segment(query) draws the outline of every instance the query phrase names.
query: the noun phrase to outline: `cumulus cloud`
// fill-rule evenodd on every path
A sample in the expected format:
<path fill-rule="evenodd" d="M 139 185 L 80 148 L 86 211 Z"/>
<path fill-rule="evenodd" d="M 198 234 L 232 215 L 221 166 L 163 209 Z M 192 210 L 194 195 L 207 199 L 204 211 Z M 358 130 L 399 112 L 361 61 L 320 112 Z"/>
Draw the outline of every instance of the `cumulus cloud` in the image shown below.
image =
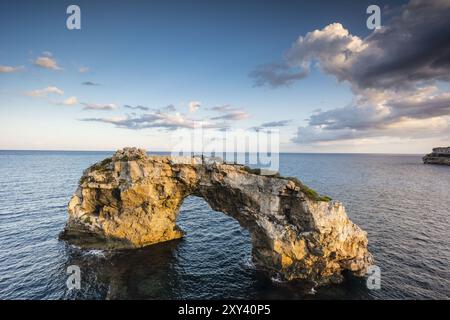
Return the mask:
<path fill-rule="evenodd" d="M 25 69 L 24 66 L 10 66 L 0 65 L 0 73 L 12 73 L 24 70 Z"/>
<path fill-rule="evenodd" d="M 24 93 L 27 95 L 31 97 L 43 98 L 47 98 L 51 95 L 60 95 L 60 96 L 64 95 L 64 91 L 61 89 L 55 86 L 48 86 L 48 87 L 41 89 L 37 89 Z M 70 106 L 75 105 L 79 103 L 77 98 L 74 96 L 72 96 L 67 98 L 62 101 L 57 101 L 50 99 L 48 101 L 56 105 Z"/>
<path fill-rule="evenodd" d="M 113 110 L 117 107 L 116 106 L 115 104 L 104 104 L 86 103 L 82 103 L 84 106 L 83 110 Z"/>
<path fill-rule="evenodd" d="M 191 112 L 191 113 L 196 111 L 200 108 L 201 104 L 199 101 L 191 101 L 190 103 L 189 101 L 188 109 L 189 107 L 189 112 Z"/>
<path fill-rule="evenodd" d="M 297 70 L 307 74 L 312 66 L 316 66 L 325 73 L 334 76 L 338 81 L 349 83 L 355 100 L 348 106 L 316 112 L 309 118 L 307 126 L 300 127 L 294 141 L 300 143 L 311 143 L 323 141 L 357 139 L 369 137 L 392 136 L 412 136 L 416 130 L 425 136 L 432 134 L 439 128 L 443 129 L 448 123 L 446 118 L 450 116 L 450 93 L 438 89 L 438 83 L 450 81 L 450 2 L 441 0 L 413 0 L 400 8 L 399 14 L 364 39 L 352 34 L 341 23 L 334 23 L 299 37 L 285 53 L 282 62 L 290 67 L 283 74 Z M 289 85 L 292 81 L 284 81 L 272 82 L 270 76 L 254 84 Z M 434 129 L 428 132 L 421 130 L 420 122 L 432 125 Z"/>
<path fill-rule="evenodd" d="M 72 96 L 68 98 L 59 103 L 60 105 L 71 106 L 78 104 L 78 99 L 74 96 Z"/>
<path fill-rule="evenodd" d="M 35 65 L 44 68 L 52 70 L 62 70 L 59 66 L 57 62 L 53 57 L 50 52 L 44 52 L 41 56 L 35 59 L 34 64 Z"/>
<path fill-rule="evenodd" d="M 63 95 L 64 93 L 64 91 L 54 86 L 49 86 L 47 87 L 42 89 L 38 89 L 27 92 L 26 95 L 33 97 L 45 97 L 49 94 L 51 93 L 52 94 Z"/>

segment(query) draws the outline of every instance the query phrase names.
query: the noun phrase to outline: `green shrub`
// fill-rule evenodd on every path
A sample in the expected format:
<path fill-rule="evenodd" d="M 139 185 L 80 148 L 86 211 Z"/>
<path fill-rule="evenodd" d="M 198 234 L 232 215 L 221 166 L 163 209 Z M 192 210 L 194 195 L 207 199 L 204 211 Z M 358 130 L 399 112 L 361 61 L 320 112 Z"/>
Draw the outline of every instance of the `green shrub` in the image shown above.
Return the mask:
<path fill-rule="evenodd" d="M 312 200 L 328 202 L 332 200 L 333 199 L 328 196 L 324 195 L 320 195 L 317 191 L 303 184 L 298 178 L 294 177 L 280 177 L 280 178 L 292 181 L 296 184 L 305 195 Z"/>

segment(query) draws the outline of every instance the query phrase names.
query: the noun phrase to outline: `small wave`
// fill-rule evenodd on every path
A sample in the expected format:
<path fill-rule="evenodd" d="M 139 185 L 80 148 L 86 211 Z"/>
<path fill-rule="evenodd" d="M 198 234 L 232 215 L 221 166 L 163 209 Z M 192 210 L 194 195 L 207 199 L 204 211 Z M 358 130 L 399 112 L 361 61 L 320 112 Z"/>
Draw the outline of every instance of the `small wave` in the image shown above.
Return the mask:
<path fill-rule="evenodd" d="M 277 275 L 273 276 L 270 278 L 272 282 L 277 283 L 283 283 L 285 282 L 279 274 L 275 274 Z"/>
<path fill-rule="evenodd" d="M 245 268 L 252 269 L 256 269 L 256 267 L 254 263 L 253 262 L 251 257 L 249 257 L 243 260 L 243 265 Z"/>
<path fill-rule="evenodd" d="M 314 287 L 313 286 L 307 294 L 311 295 L 315 295 L 317 293 Z"/>
<path fill-rule="evenodd" d="M 106 258 L 105 251 L 97 249 L 92 249 L 85 252 L 84 251 L 84 255 L 95 256 L 101 258 Z"/>

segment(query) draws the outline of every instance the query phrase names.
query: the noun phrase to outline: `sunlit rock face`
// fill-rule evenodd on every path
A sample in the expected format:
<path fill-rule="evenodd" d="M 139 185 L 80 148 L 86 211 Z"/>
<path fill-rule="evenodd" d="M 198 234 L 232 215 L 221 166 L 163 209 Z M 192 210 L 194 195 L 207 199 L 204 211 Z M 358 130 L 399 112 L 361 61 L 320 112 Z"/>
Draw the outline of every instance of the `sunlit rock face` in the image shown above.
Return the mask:
<path fill-rule="evenodd" d="M 80 180 L 79 187 L 68 204 L 69 220 L 60 237 L 82 247 L 115 249 L 122 248 L 136 248 L 183 237 L 183 232 L 176 224 L 177 215 L 184 198 L 190 195 L 202 197 L 214 210 L 222 212 L 236 219 L 242 227 L 248 229 L 252 239 L 254 263 L 271 274 L 280 276 L 286 280 L 309 280 L 321 284 L 342 281 L 342 271 L 347 270 L 359 276 L 363 276 L 373 260 L 367 248 L 368 239 L 365 232 L 349 220 L 341 203 L 319 195 L 294 178 L 284 178 L 277 175 L 261 175 L 257 171 L 241 165 L 212 162 L 196 157 L 147 156 L 146 151 L 133 148 L 126 148 L 116 152 L 112 157 L 95 164 L 86 170 Z"/>

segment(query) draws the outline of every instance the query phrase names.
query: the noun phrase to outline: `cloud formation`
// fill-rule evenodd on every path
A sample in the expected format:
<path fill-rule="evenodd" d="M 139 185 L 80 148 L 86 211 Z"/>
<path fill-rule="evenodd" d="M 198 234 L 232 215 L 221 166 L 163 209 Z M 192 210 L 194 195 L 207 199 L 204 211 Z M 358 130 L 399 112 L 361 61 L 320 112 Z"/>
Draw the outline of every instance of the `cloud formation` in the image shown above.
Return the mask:
<path fill-rule="evenodd" d="M 190 129 L 201 127 L 204 129 L 215 129 L 222 130 L 230 127 L 230 122 L 246 119 L 249 115 L 244 111 L 231 107 L 216 109 L 215 111 L 222 113 L 220 116 L 205 118 L 192 118 L 193 115 L 176 112 L 176 108 L 170 104 L 168 106 L 158 109 L 152 109 L 141 106 L 136 106 L 124 105 L 125 108 L 134 110 L 153 111 L 140 114 L 133 113 L 120 116 L 95 118 L 88 118 L 80 119 L 81 121 L 106 123 L 115 125 L 116 127 L 137 130 L 149 128 L 155 128 L 169 130 L 173 130 L 185 128 Z"/>
<path fill-rule="evenodd" d="M 83 84 L 81 85 L 90 86 L 98 86 L 101 84 L 89 81 L 85 81 L 81 83 Z"/>
<path fill-rule="evenodd" d="M 259 66 L 248 75 L 254 80 L 254 86 L 258 87 L 267 85 L 268 86 L 274 88 L 284 85 L 288 86 L 292 84 L 296 81 L 304 78 L 308 75 L 308 71 L 306 68 L 298 70 L 296 70 L 285 63 L 271 63 L 265 64 Z"/>
<path fill-rule="evenodd" d="M 35 59 L 34 64 L 34 65 L 38 66 L 42 68 L 53 70 L 62 70 L 59 66 L 57 62 L 53 57 L 50 52 L 43 52 L 42 56 L 39 57 Z"/>
<path fill-rule="evenodd" d="M 218 112 L 229 112 L 237 109 L 229 105 L 221 105 L 219 106 L 211 107 L 206 109 Z"/>
<path fill-rule="evenodd" d="M 279 121 L 274 121 L 261 124 L 261 127 L 284 127 L 290 125 L 290 122 L 291 124 L 292 120 L 281 120 Z"/>
<path fill-rule="evenodd" d="M 70 97 L 62 101 L 57 103 L 57 104 L 67 106 L 71 106 L 75 105 L 79 103 L 77 97 L 73 96 Z"/>
<path fill-rule="evenodd" d="M 172 104 L 170 104 L 163 108 L 164 111 L 170 112 L 174 112 L 176 111 L 176 107 Z"/>
<path fill-rule="evenodd" d="M 257 126 L 249 128 L 249 130 L 261 131 L 262 130 L 274 128 L 285 127 L 291 124 L 292 122 L 292 120 L 281 120 L 277 121 L 273 121 L 264 123 L 259 126 Z"/>
<path fill-rule="evenodd" d="M 41 89 L 37 89 L 27 92 L 26 95 L 33 97 L 46 97 L 48 94 L 53 93 L 51 94 L 63 95 L 64 93 L 64 91 L 54 86 L 48 86 L 48 87 Z"/>
<path fill-rule="evenodd" d="M 106 111 L 107 110 L 113 110 L 117 107 L 116 106 L 115 104 L 104 104 L 86 103 L 82 103 L 84 106 L 83 110 L 102 110 Z"/>
<path fill-rule="evenodd" d="M 444 133 L 448 133 L 448 117 L 450 117 L 450 92 L 439 90 L 439 83 L 450 81 L 450 2 L 439 0 L 413 0 L 400 8 L 399 15 L 394 17 L 383 27 L 374 31 L 364 39 L 352 34 L 339 23 L 333 23 L 322 29 L 313 31 L 299 37 L 285 53 L 283 63 L 289 67 L 277 79 L 281 80 L 275 83 L 270 75 L 260 78 L 255 84 L 266 84 L 274 86 L 288 85 L 292 83 L 286 75 L 293 70 L 299 70 L 307 75 L 312 65 L 316 66 L 325 73 L 334 76 L 338 81 L 350 84 L 355 100 L 348 106 L 317 112 L 310 117 L 307 126 L 299 128 L 297 136 L 292 141 L 299 143 L 309 143 L 388 136 L 401 137 L 412 136 L 419 131 L 424 138 L 435 134 L 438 127 Z M 431 126 L 428 133 L 423 129 L 422 122 Z"/>
<path fill-rule="evenodd" d="M 184 115 L 177 113 L 173 114 L 157 111 L 158 112 L 148 113 L 136 116 L 125 115 L 125 116 L 105 118 L 90 118 L 80 119 L 83 121 L 89 121 L 107 123 L 113 124 L 117 127 L 136 130 L 150 128 L 157 128 L 171 130 L 182 128 L 194 129 L 200 126 L 203 128 L 223 128 L 225 124 L 213 123 L 206 120 L 198 120 L 192 119 Z"/>
<path fill-rule="evenodd" d="M 24 93 L 28 96 L 35 98 L 48 98 L 50 94 L 51 95 L 60 95 L 60 96 L 64 95 L 64 91 L 61 89 L 55 86 L 50 86 L 41 89 L 37 89 Z M 62 101 L 55 101 L 51 99 L 47 100 L 50 102 L 56 105 L 71 106 L 75 105 L 79 103 L 77 97 L 73 96 L 67 98 Z"/>
<path fill-rule="evenodd" d="M 247 119 L 251 116 L 248 113 L 243 110 L 233 107 L 229 105 L 223 105 L 219 106 L 216 106 L 208 109 L 210 110 L 221 113 L 221 115 L 217 116 L 211 117 L 211 120 L 215 120 L 234 121 L 238 121 Z"/>
<path fill-rule="evenodd" d="M 190 103 L 189 101 L 188 109 L 189 107 L 189 112 L 191 112 L 191 113 L 196 111 L 200 108 L 201 104 L 199 101 L 191 101 Z"/>
<path fill-rule="evenodd" d="M 83 67 L 79 67 L 78 71 L 81 73 L 86 73 L 90 71 L 90 68 L 85 66 L 81 66 Z"/>
<path fill-rule="evenodd" d="M 12 73 L 24 70 L 25 69 L 24 66 L 10 66 L 0 65 L 0 73 Z"/>
<path fill-rule="evenodd" d="M 236 111 L 231 111 L 219 116 L 212 117 L 211 119 L 214 120 L 227 120 L 236 121 L 248 119 L 250 115 L 247 112 L 239 110 L 234 110 Z"/>
<path fill-rule="evenodd" d="M 136 110 L 148 111 L 151 109 L 149 108 L 144 106 L 138 105 L 136 106 L 124 105 L 124 108 Z"/>

